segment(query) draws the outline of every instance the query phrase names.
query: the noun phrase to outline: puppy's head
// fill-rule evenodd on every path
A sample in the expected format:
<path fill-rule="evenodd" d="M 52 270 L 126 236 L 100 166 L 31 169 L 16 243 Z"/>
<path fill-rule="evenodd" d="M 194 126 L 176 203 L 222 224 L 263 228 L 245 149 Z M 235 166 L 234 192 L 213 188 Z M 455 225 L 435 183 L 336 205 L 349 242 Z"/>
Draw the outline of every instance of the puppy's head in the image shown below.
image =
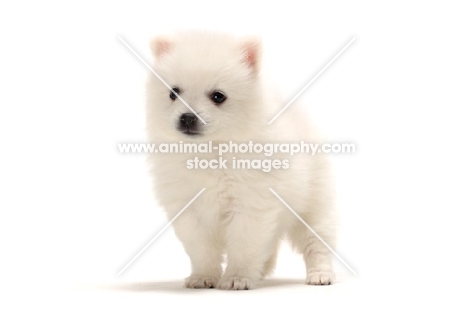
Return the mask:
<path fill-rule="evenodd" d="M 225 35 L 209 33 L 178 34 L 172 37 L 158 37 L 151 44 L 156 72 L 163 81 L 151 73 L 148 83 L 147 93 L 147 123 L 150 136 L 177 140 L 184 139 L 235 139 L 248 131 L 258 122 L 261 111 L 261 96 L 259 79 L 261 44 L 258 39 L 239 39 Z"/>

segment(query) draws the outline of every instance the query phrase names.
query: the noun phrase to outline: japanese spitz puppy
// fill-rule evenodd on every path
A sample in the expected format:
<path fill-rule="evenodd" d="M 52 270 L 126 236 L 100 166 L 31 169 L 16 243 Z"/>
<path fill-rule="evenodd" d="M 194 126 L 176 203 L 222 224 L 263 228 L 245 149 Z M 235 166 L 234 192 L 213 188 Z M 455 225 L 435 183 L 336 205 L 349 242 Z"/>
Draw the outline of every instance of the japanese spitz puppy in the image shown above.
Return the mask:
<path fill-rule="evenodd" d="M 220 160 L 218 153 L 159 153 L 149 155 L 156 195 L 171 220 L 203 189 L 207 188 L 172 224 L 190 259 L 192 272 L 184 284 L 190 288 L 213 288 L 238 290 L 253 289 L 262 278 L 274 270 L 280 240 L 284 238 L 290 241 L 294 249 L 303 255 L 306 268 L 306 284 L 330 285 L 334 278 L 330 250 L 288 208 L 284 203 L 290 206 L 329 246 L 333 247 L 335 238 L 333 204 L 326 160 L 320 155 L 301 154 L 290 156 L 283 153 L 269 157 L 261 153 L 227 153 L 222 155 L 226 168 L 211 169 L 187 168 L 187 161 L 195 158 Z M 206 143 L 211 140 L 214 146 L 223 142 L 287 143 L 304 141 L 317 142 L 316 134 L 302 113 L 289 108 L 270 125 L 268 123 L 284 104 L 274 96 L 261 79 L 261 42 L 257 39 L 247 38 L 243 39 L 223 34 L 196 32 L 156 38 L 151 44 L 155 71 L 165 83 L 151 73 L 147 85 L 147 131 L 149 141 L 156 144 L 167 143 Z M 286 160 L 288 164 L 270 170 L 233 168 L 236 159 L 272 159 Z M 194 110 L 188 109 L 183 100 Z M 283 203 L 271 190 L 278 194 Z"/>

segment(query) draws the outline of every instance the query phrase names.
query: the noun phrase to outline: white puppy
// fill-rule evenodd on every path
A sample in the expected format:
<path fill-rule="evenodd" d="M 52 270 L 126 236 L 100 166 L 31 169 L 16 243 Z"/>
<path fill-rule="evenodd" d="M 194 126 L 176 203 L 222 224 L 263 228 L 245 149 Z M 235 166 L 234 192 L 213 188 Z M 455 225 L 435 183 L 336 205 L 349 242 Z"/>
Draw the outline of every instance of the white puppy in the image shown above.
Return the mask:
<path fill-rule="evenodd" d="M 306 267 L 306 284 L 329 285 L 334 279 L 330 252 L 268 188 L 275 190 L 332 248 L 335 240 L 333 201 L 326 161 L 321 155 L 302 154 L 291 156 L 281 154 L 273 157 L 289 161 L 286 166 L 266 172 L 261 169 L 232 169 L 233 159 L 269 159 L 264 154 L 224 154 L 222 158 L 227 160 L 227 169 L 187 169 L 187 161 L 196 157 L 207 159 L 218 159 L 218 154 L 173 154 L 153 153 L 149 158 L 157 197 L 171 219 L 203 188 L 207 188 L 172 224 L 191 261 L 192 273 L 186 280 L 186 286 L 191 288 L 250 289 L 260 280 L 274 269 L 279 243 L 284 238 L 288 239 L 296 250 L 303 255 Z M 186 142 L 201 143 L 212 141 L 214 145 L 230 141 L 266 143 L 281 142 L 318 141 L 304 114 L 289 109 L 271 125 L 267 123 L 284 105 L 268 90 L 260 75 L 261 44 L 258 39 L 239 39 L 228 35 L 196 32 L 156 38 L 151 45 L 155 61 L 155 71 L 173 88 L 172 92 L 151 73 L 147 87 L 147 129 L 149 141 L 157 144 Z M 173 92 L 178 93 L 206 123 L 197 118 Z M 228 262 L 224 272 L 222 266 L 225 258 Z"/>

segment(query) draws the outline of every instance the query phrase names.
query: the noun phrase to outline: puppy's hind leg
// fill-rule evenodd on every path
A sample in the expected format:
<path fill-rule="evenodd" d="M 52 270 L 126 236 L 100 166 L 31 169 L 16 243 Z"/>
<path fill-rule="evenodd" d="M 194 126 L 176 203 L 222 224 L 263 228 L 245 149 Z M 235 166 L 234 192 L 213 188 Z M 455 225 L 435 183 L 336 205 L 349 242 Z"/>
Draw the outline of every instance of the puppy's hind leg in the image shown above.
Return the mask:
<path fill-rule="evenodd" d="M 304 255 L 303 256 L 306 266 L 307 275 L 306 279 L 306 283 L 310 285 L 328 285 L 332 284 L 335 278 L 332 265 L 332 254 L 326 246 L 302 223 L 298 222 L 290 233 L 290 237 L 294 248 Z M 312 222 L 308 217 L 303 217 L 304 221 L 331 247 L 334 247 L 334 229 L 327 226 Z"/>

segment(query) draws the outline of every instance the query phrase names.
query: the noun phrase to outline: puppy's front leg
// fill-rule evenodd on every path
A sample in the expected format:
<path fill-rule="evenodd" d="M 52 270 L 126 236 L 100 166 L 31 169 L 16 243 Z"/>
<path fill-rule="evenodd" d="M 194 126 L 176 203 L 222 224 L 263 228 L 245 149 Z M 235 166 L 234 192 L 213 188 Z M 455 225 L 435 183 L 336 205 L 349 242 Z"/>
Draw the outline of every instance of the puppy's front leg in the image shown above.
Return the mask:
<path fill-rule="evenodd" d="M 254 287 L 256 282 L 262 278 L 265 264 L 276 249 L 276 232 L 275 227 L 276 221 L 270 217 L 262 216 L 257 210 L 257 213 L 237 212 L 232 212 L 228 214 L 224 220 L 225 229 L 224 234 L 224 241 L 226 249 L 228 263 L 225 272 L 218 285 L 219 289 L 240 290 L 250 289 Z"/>
<path fill-rule="evenodd" d="M 186 252 L 190 258 L 192 269 L 191 275 L 185 279 L 185 286 L 189 288 L 215 288 L 222 273 L 221 261 L 222 263 L 222 256 L 219 244 L 218 235 L 215 230 L 214 226 L 211 227 L 205 224 L 200 224 L 199 217 L 195 212 L 187 211 L 174 222 L 175 233 L 182 242 Z"/>

